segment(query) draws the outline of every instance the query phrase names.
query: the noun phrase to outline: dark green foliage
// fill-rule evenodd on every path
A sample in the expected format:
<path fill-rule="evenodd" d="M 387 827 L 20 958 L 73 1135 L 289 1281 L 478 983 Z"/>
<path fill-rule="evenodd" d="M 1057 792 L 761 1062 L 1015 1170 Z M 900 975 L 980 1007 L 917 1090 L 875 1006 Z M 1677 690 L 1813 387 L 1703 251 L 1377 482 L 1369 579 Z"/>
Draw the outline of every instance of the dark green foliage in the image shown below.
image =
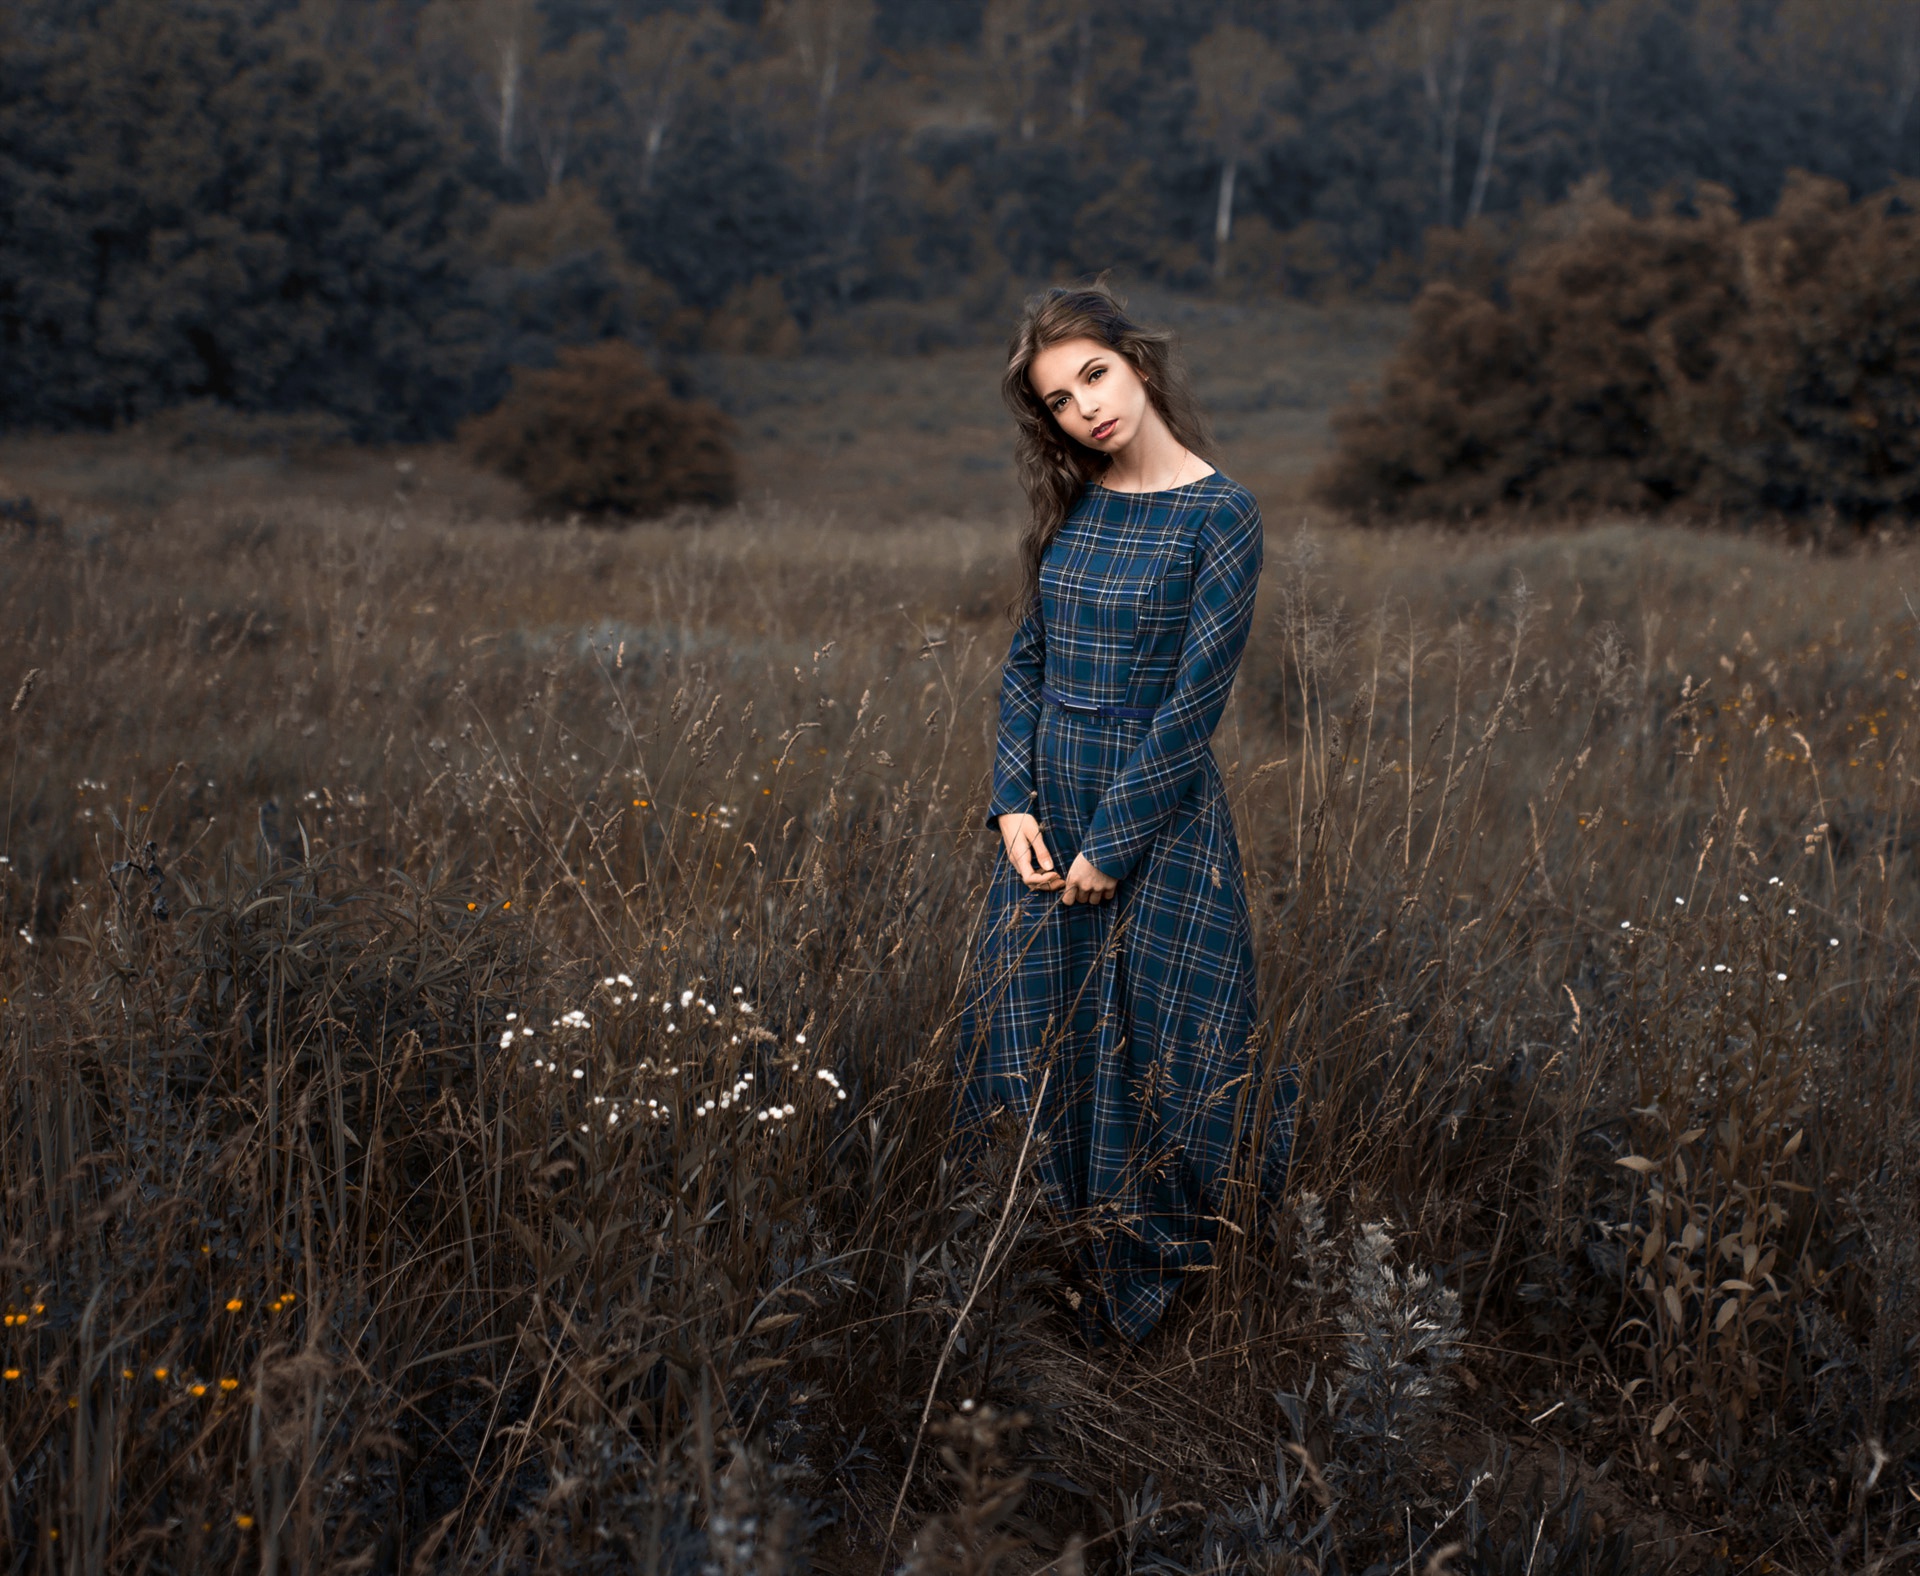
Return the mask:
<path fill-rule="evenodd" d="M 327 409 L 363 436 L 414 436 L 447 426 L 464 408 L 493 333 L 467 283 L 467 260 L 485 215 L 459 168 L 461 153 L 407 84 L 299 44 L 246 4 L 115 0 L 56 29 L 50 16 L 31 34 L 0 112 L 0 211 L 11 234 L 0 260 L 0 425 L 102 425 L 132 419 L 185 399 L 209 398 L 251 410 Z"/>
<path fill-rule="evenodd" d="M 1502 300 L 1448 283 L 1431 286 L 1415 305 L 1413 328 L 1377 399 L 1339 417 L 1340 452 L 1321 482 L 1325 498 L 1354 513 L 1466 519 L 1509 507 L 1563 514 L 1598 509 L 1642 511 L 1673 505 L 1736 514 L 1825 510 L 1858 522 L 1920 507 L 1920 443 L 1915 442 L 1915 378 L 1920 375 L 1920 225 L 1899 193 L 1851 204 L 1837 183 L 1797 178 L 1772 217 L 1743 225 L 1725 193 L 1704 189 L 1691 215 L 1668 211 L 1641 218 L 1591 193 L 1562 213 L 1516 261 Z"/>
<path fill-rule="evenodd" d="M 555 511 L 638 517 L 657 515 L 680 504 L 725 505 L 735 500 L 737 485 L 728 418 L 709 402 L 678 399 L 637 348 L 617 340 L 562 351 L 554 369 L 517 373 L 513 392 L 493 411 L 468 423 L 462 435 L 478 461 L 523 483 L 541 506 Z"/>
<path fill-rule="evenodd" d="M 611 336 L 764 351 L 730 327 L 741 291 L 778 289 L 798 333 L 834 307 L 937 303 L 959 335 L 998 329 L 1012 281 L 1114 268 L 1167 285 L 1263 294 L 1411 296 L 1457 261 L 1461 232 L 1506 234 L 1596 177 L 1639 213 L 1662 191 L 1717 182 L 1745 218 L 1770 211 L 1795 166 L 1870 192 L 1920 165 L 1913 73 L 1920 26 L 1872 0 L 1759 0 L 1738 7 L 1677 0 L 1437 9 L 1421 0 L 1302 0 L 1284 7 L 1121 0 L 1097 8 L 923 1 L 883 7 L 542 0 L 495 8 L 458 0 L 12 0 L 0 26 L 0 427 L 108 425 L 199 398 L 254 411 L 325 410 L 362 437 L 438 436 L 501 395 L 510 365 L 545 365 L 560 346 Z M 1287 77 L 1238 160 L 1231 235 L 1221 251 L 1213 228 L 1224 169 L 1189 51 L 1227 20 L 1269 36 Z M 537 207 L 577 183 L 606 207 L 615 242 L 504 265 L 480 242 L 495 212 Z M 1675 484 L 1656 440 L 1612 431 L 1643 475 L 1629 485 L 1658 497 Z M 638 265 L 670 296 L 636 312 L 627 271 Z M 1615 492 L 1589 473 L 1572 494 Z M 1887 489 L 1876 479 L 1860 507 L 1880 507 Z M 684 37 L 662 20 L 705 18 Z"/>
<path fill-rule="evenodd" d="M 662 165 L 651 193 L 630 192 L 619 181 L 612 185 L 613 203 L 632 257 L 670 284 L 688 302 L 708 312 L 719 306 L 733 289 L 767 273 L 786 276 L 801 295 L 819 287 L 808 275 L 819 266 L 818 210 L 806 190 L 761 135 L 743 135 L 739 124 L 715 117 L 693 128 Z"/>

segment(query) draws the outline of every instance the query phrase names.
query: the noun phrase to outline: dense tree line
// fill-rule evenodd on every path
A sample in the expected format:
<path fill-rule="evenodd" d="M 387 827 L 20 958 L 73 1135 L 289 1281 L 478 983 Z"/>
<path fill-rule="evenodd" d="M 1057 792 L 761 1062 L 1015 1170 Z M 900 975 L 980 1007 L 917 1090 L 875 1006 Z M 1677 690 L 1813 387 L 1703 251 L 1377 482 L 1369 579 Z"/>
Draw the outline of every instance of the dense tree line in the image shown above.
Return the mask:
<path fill-rule="evenodd" d="M 1361 516 L 1461 520 L 1518 510 L 1569 516 L 1661 510 L 1727 517 L 1822 514 L 1854 526 L 1920 512 L 1920 429 L 1913 416 L 1920 375 L 1920 187 L 1912 183 L 1854 204 L 1838 181 L 1795 176 L 1773 214 L 1743 223 L 1726 191 L 1705 186 L 1688 209 L 1633 213 L 1587 189 L 1521 240 L 1494 293 L 1439 281 L 1423 292 L 1377 398 L 1338 416 L 1339 449 L 1320 481 L 1326 501 Z"/>
<path fill-rule="evenodd" d="M 1806 168 L 1863 195 L 1920 166 L 1920 0 L 1014 0 L 14 0 L 0 27 L 0 424 L 109 424 L 197 396 L 257 409 L 328 408 L 365 435 L 437 432 L 500 395 L 511 364 L 550 362 L 560 345 L 613 335 L 753 348 L 786 345 L 813 319 L 881 303 L 942 303 L 926 322 L 999 311 L 1007 281 L 1116 266 L 1175 286 L 1253 292 L 1410 294 L 1454 232 L 1495 233 L 1598 175 L 1626 206 L 1713 182 L 1750 218 L 1771 210 L 1791 169 Z"/>

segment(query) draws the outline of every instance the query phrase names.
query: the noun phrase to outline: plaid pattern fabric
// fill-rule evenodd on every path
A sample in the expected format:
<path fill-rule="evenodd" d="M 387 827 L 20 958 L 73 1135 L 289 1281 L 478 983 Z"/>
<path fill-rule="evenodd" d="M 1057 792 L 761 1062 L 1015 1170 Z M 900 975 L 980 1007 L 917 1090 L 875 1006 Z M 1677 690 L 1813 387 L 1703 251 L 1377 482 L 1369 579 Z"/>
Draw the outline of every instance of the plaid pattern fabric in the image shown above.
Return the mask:
<path fill-rule="evenodd" d="M 1264 543 L 1256 500 L 1222 475 L 1148 495 L 1088 488 L 1044 559 L 1039 603 L 1017 629 L 1003 678 L 990 824 L 1005 812 L 1033 812 L 1059 871 L 1080 854 L 1121 883 L 1115 902 L 1065 907 L 1055 894 L 1029 893 L 1005 858 L 998 861 L 958 1044 L 962 1128 L 976 1133 L 1002 1112 L 1045 1135 L 1037 1170 L 1050 1205 L 1087 1226 L 1088 1260 L 1108 1321 L 1133 1340 L 1154 1327 L 1187 1270 L 1210 1264 L 1213 1240 L 1251 1116 L 1267 1136 L 1259 1181 L 1276 1187 L 1291 1142 L 1293 1082 L 1287 1074 L 1265 1081 L 1251 1038 L 1256 1007 L 1255 968 L 1242 866 L 1222 777 L 1210 748 L 1248 636 Z M 1078 706 L 1145 709 L 1147 718 L 1086 715 Z"/>

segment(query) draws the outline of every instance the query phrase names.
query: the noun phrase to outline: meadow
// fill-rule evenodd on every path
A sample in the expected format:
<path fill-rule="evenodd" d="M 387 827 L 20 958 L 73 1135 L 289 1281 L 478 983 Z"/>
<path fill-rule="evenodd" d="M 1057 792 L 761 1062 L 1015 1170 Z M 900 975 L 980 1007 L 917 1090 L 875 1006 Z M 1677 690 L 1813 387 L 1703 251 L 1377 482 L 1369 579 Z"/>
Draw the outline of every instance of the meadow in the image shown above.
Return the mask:
<path fill-rule="evenodd" d="M 778 420 L 740 511 L 610 531 L 517 521 L 511 496 L 439 455 L 187 463 L 76 439 L 0 451 L 0 470 L 44 507 L 8 524 L 0 612 L 6 865 L 0 867 L 0 1209 L 5 1237 L 0 1530 L 17 1571 L 1501 1571 L 1896 1571 L 1920 1553 L 1914 1372 L 1920 1337 L 1920 1113 L 1915 1104 L 1914 730 L 1920 723 L 1920 550 L 1884 541 L 1847 552 L 1624 520 L 1531 535 L 1368 532 L 1300 514 L 1282 433 L 1307 404 L 1250 399 L 1228 452 L 1271 453 L 1268 563 L 1255 635 L 1216 750 L 1229 774 L 1256 913 L 1266 1062 L 1300 1069 L 1302 1122 L 1282 1209 L 1242 1208 L 1160 1332 L 1137 1350 L 1086 1352 L 1060 1299 L 1061 1230 L 1036 1209 L 1022 1134 L 965 1168 L 948 1154 L 954 1018 L 994 838 L 981 827 L 1014 530 L 983 461 L 936 497 L 833 487 L 906 461 L 879 445 L 787 499 Z M 755 373 L 808 418 L 808 360 Z"/>

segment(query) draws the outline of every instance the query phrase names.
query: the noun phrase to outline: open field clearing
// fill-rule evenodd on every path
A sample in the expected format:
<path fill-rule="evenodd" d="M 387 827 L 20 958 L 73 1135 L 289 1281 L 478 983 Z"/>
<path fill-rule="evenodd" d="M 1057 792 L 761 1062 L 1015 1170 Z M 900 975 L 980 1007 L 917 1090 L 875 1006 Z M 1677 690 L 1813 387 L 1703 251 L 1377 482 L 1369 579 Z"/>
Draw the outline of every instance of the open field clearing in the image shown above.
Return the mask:
<path fill-rule="evenodd" d="M 979 1176 L 944 1166 L 953 1009 L 993 839 L 979 831 L 1011 555 L 1008 527 L 944 522 L 852 531 L 793 508 L 615 533 L 452 520 L 402 496 L 377 509 L 295 499 L 111 516 L 10 537 L 3 607 L 8 729 L 1 1164 L 9 1277 L 0 1425 L 16 1568 L 587 1568 L 871 1570 L 919 1540 L 922 1568 L 1037 1567 L 1080 1540 L 1085 1568 L 1255 1569 L 1290 1549 L 1357 1568 L 1408 1539 L 1484 1561 L 1542 1538 L 1576 1569 L 1864 1568 L 1911 1539 L 1917 1195 L 1912 732 L 1920 716 L 1919 552 L 1837 557 L 1635 524 L 1518 539 L 1273 529 L 1256 636 L 1220 739 L 1251 869 L 1271 1061 L 1301 1066 L 1305 1115 L 1285 1213 L 1234 1220 L 1222 1261 L 1142 1350 L 1086 1357 L 1051 1292 L 1060 1250 L 1005 1151 Z"/>
<path fill-rule="evenodd" d="M 733 414 L 738 425 L 745 497 L 829 508 L 844 520 L 902 522 L 933 512 L 972 518 L 1022 508 L 1009 456 L 1008 418 L 997 391 L 1005 350 L 992 334 L 984 345 L 912 357 L 707 357 L 695 367 L 699 385 Z M 1146 319 L 1176 331 L 1214 423 L 1229 472 L 1259 494 L 1270 513 L 1303 502 L 1309 478 L 1328 450 L 1328 414 L 1347 399 L 1352 384 L 1370 384 L 1406 327 L 1406 308 L 1372 303 L 1325 309 L 1287 301 L 1221 303 L 1138 289 L 1127 297 Z"/>
<path fill-rule="evenodd" d="M 787 358 L 712 355 L 692 358 L 684 375 L 735 420 L 742 498 L 751 504 L 799 507 L 848 528 L 897 527 L 933 516 L 994 520 L 1022 508 L 1009 459 L 1008 420 L 997 391 L 1003 348 L 991 334 L 986 343 L 910 356 L 842 355 L 830 345 Z M 140 434 L 0 438 L 0 494 L 58 495 L 81 511 L 157 513 L 183 505 L 273 504 L 292 495 L 345 507 L 388 508 L 397 498 L 435 514 L 488 519 L 517 515 L 525 502 L 514 484 L 474 470 L 448 446 L 314 451 L 271 420 L 224 435 L 194 411 L 162 418 Z M 1366 304 L 1322 310 L 1293 302 L 1218 303 L 1147 290 L 1133 293 L 1140 309 L 1176 328 L 1214 422 L 1228 471 L 1259 493 L 1273 521 L 1297 516 L 1328 446 L 1328 417 L 1356 385 L 1371 384 L 1406 326 L 1404 307 Z"/>

